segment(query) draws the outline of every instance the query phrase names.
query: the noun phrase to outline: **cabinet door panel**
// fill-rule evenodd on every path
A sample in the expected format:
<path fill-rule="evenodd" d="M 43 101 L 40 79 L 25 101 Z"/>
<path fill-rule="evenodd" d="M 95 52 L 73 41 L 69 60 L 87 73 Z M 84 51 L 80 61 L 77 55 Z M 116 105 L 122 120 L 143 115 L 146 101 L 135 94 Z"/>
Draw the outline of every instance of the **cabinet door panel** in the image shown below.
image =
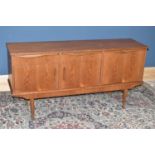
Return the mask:
<path fill-rule="evenodd" d="M 127 82 L 138 81 L 142 81 L 143 77 L 143 73 L 145 60 L 146 51 L 144 50 L 138 50 L 134 51 L 126 51 L 123 58 L 124 62 L 123 63 L 123 74 L 124 72 L 122 82 Z"/>
<path fill-rule="evenodd" d="M 129 50 L 117 51 L 105 51 L 102 56 L 101 83 L 104 84 L 111 84 L 125 82 L 129 82 L 142 81 L 143 75 L 144 65 L 145 61 L 145 57 L 146 51 L 144 50 L 139 50 L 139 49 L 134 51 Z"/>
<path fill-rule="evenodd" d="M 13 74 L 15 78 L 14 77 L 15 89 L 16 91 L 25 92 L 40 91 L 57 89 L 58 87 L 58 56 L 56 55 L 38 56 L 33 55 L 35 56 L 29 55 L 31 56 L 27 56 L 13 57 L 13 65 L 14 67 Z"/>
<path fill-rule="evenodd" d="M 86 54 L 81 56 L 81 60 L 80 75 L 80 86 L 83 87 L 90 86 L 94 86 L 99 85 L 100 81 L 100 75 L 101 67 L 100 69 L 101 65 L 101 53 L 89 53 L 91 54 Z"/>
<path fill-rule="evenodd" d="M 63 54 L 61 57 L 61 66 L 60 87 L 64 89 L 69 88 L 76 88 L 81 87 L 94 86 L 99 84 L 100 80 L 100 74 L 101 58 L 101 54 L 95 53 L 87 53 L 87 54 L 83 52 L 80 53 L 72 54 Z"/>
<path fill-rule="evenodd" d="M 75 88 L 79 87 L 79 79 L 80 75 L 79 77 L 80 71 L 80 63 L 81 59 L 80 55 L 68 54 L 63 54 L 61 55 L 61 59 L 60 66 L 61 64 L 60 71 L 60 88 L 62 89 L 71 88 Z"/>
<path fill-rule="evenodd" d="M 107 52 L 105 51 L 102 56 L 101 78 L 101 83 L 104 84 L 109 84 L 118 83 L 122 82 L 123 68 L 123 54 L 121 52 L 117 51 L 112 52 L 108 51 Z"/>
<path fill-rule="evenodd" d="M 37 64 L 39 64 L 41 65 L 38 65 L 37 74 L 38 75 L 37 78 L 38 83 L 37 83 L 39 91 L 40 90 L 53 90 L 58 89 L 58 76 L 59 70 L 58 66 L 59 62 L 59 56 L 57 55 L 54 55 L 50 56 L 44 56 L 44 58 L 40 59 L 39 58 Z"/>

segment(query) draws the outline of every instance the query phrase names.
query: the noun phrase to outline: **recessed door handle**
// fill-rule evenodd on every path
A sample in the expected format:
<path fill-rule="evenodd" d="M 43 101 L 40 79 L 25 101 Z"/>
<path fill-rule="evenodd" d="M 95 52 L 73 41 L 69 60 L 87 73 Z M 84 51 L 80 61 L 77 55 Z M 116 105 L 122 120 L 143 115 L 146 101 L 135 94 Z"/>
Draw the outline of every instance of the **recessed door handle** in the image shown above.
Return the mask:
<path fill-rule="evenodd" d="M 56 76 L 57 72 L 56 68 L 54 68 L 54 80 L 56 80 Z"/>
<path fill-rule="evenodd" d="M 67 79 L 66 78 L 66 68 L 64 66 L 63 71 L 63 80 Z"/>

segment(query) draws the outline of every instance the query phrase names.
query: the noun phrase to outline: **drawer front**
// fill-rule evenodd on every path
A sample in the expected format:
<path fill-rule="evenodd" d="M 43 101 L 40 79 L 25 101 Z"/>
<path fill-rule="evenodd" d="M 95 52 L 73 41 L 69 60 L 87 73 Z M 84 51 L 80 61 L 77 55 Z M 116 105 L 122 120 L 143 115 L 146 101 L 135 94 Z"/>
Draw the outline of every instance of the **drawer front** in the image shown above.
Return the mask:
<path fill-rule="evenodd" d="M 58 60 L 58 55 L 33 55 L 25 56 L 27 55 L 23 56 L 14 56 L 12 60 L 13 60 L 12 65 L 13 63 L 13 74 L 15 91 L 18 92 L 29 92 L 42 91 L 49 90 L 58 89 L 58 64 L 59 58 Z"/>

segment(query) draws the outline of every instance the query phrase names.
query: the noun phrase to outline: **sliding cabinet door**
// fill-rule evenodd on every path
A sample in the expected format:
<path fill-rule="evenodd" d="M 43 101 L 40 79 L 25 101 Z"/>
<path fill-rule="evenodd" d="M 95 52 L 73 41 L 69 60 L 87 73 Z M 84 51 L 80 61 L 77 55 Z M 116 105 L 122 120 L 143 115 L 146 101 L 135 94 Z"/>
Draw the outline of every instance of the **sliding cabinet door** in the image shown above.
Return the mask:
<path fill-rule="evenodd" d="M 58 60 L 58 55 L 24 55 L 22 56 L 17 56 L 13 57 L 13 73 L 15 89 L 16 92 L 31 92 L 46 91 L 58 89 L 58 64 L 59 58 Z"/>

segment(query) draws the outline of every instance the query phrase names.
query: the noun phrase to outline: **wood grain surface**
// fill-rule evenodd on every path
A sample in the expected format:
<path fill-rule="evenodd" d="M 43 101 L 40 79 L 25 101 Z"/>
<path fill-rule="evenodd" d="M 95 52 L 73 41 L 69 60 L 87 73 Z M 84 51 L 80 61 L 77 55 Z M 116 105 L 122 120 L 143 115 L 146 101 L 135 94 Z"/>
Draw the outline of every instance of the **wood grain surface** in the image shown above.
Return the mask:
<path fill-rule="evenodd" d="M 122 107 L 125 108 L 126 99 L 128 90 L 138 85 L 142 84 L 144 67 L 146 56 L 147 46 L 137 42 L 131 39 L 111 39 L 106 40 L 97 40 L 75 41 L 51 42 L 20 43 L 8 43 L 7 45 L 10 56 L 11 63 L 10 65 L 11 69 L 10 76 L 9 76 L 12 93 L 13 96 L 22 97 L 30 100 L 30 104 L 32 116 L 34 119 L 34 99 L 47 97 L 58 96 L 72 95 L 90 93 L 109 91 L 122 90 L 123 94 L 122 99 Z"/>

